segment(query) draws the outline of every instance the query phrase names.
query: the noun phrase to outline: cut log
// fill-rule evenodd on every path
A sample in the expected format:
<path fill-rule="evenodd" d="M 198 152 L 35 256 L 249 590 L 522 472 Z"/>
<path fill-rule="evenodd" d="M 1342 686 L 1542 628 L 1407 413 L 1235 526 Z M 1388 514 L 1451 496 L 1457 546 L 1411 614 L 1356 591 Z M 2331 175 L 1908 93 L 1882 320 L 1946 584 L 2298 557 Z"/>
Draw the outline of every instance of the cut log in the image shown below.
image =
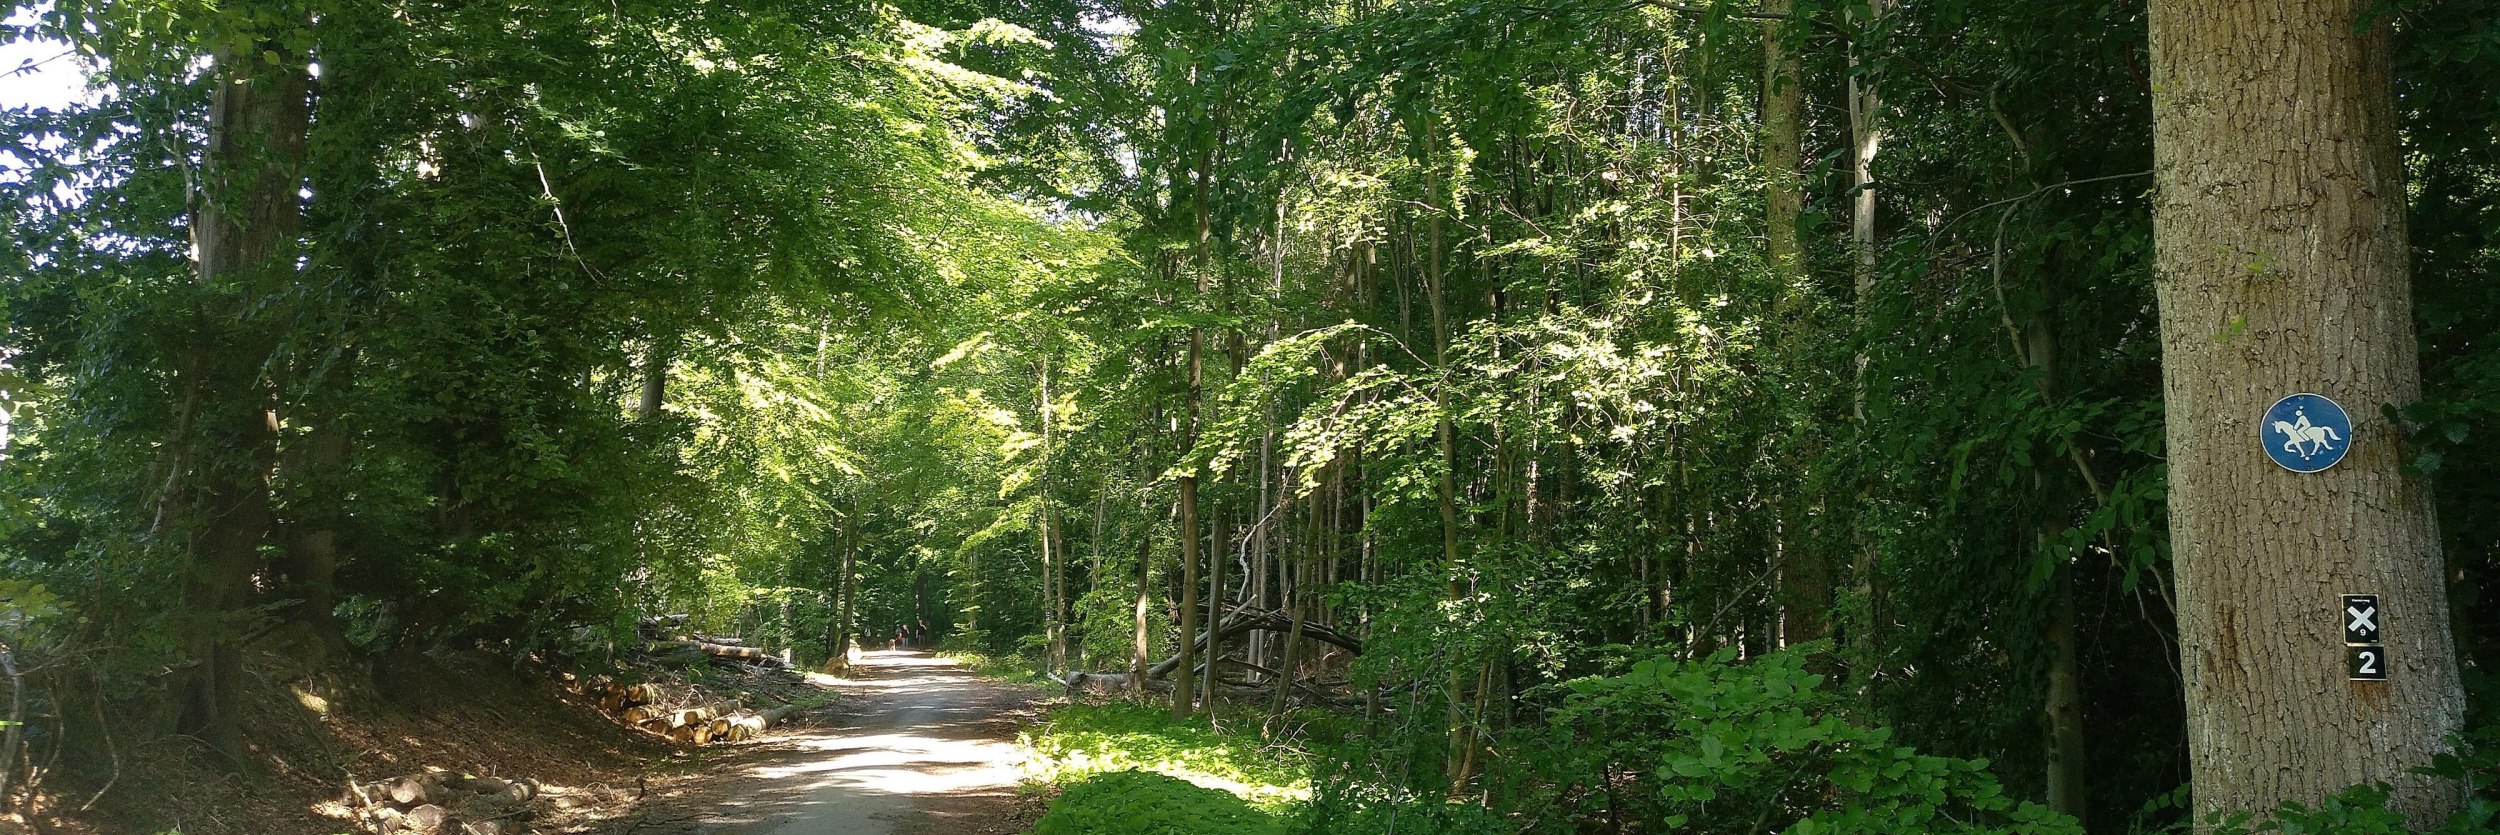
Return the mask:
<path fill-rule="evenodd" d="M 387 792 L 394 803 L 402 805 L 424 805 L 438 803 L 447 797 L 443 775 L 435 773 L 423 773 L 400 778 L 392 782 Z"/>
<path fill-rule="evenodd" d="M 511 793 L 518 783 L 500 778 L 476 776 L 465 776 L 445 781 L 447 786 L 453 787 L 465 792 L 482 795 L 499 797 Z"/>
<path fill-rule="evenodd" d="M 712 658 L 744 662 L 775 669 L 787 669 L 790 665 L 776 655 L 759 648 L 718 643 L 701 640 L 654 642 L 648 649 L 655 654 L 680 652 L 684 648 L 693 648 Z"/>
<path fill-rule="evenodd" d="M 408 810 L 399 820 L 399 825 L 407 831 L 422 833 L 426 835 L 443 835 L 453 821 L 449 811 L 440 806 L 431 804 L 424 804 Z"/>
<path fill-rule="evenodd" d="M 752 714 L 743 714 L 718 720 L 715 724 L 716 736 L 732 741 L 741 742 L 751 740 L 761 735 L 768 725 L 763 716 Z"/>
<path fill-rule="evenodd" d="M 789 704 L 761 712 L 758 717 L 761 721 L 761 726 L 758 730 L 772 727 L 780 724 L 801 710 L 801 706 L 796 704 Z"/>
<path fill-rule="evenodd" d="M 624 709 L 620 715 L 621 720 L 629 724 L 640 724 L 660 717 L 660 711 L 647 706 L 637 706 Z"/>
<path fill-rule="evenodd" d="M 1061 684 L 1071 694 L 1081 692 L 1116 695 L 1128 689 L 1129 675 L 1125 673 L 1104 673 L 1073 672 L 1049 676 L 1052 680 Z"/>

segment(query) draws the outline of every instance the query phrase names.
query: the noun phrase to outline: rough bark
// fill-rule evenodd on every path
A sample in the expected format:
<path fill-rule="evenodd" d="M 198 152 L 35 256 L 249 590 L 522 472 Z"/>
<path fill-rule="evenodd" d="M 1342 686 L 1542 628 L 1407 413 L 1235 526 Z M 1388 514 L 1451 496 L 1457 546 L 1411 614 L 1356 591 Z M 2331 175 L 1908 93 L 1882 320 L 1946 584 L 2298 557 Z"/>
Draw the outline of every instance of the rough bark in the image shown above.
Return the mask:
<path fill-rule="evenodd" d="M 1793 0 L 1763 0 L 1762 13 L 1773 21 L 1763 26 L 1762 163 L 1765 176 L 1765 228 L 1767 261 L 1779 285 L 1778 314 L 1782 322 L 1781 337 L 1789 351 L 1801 350 L 1808 337 L 1804 309 L 1810 292 L 1797 229 L 1802 211 L 1802 60 L 1792 41 L 1796 31 L 1780 22 L 1791 16 Z M 1784 524 L 1779 539 L 1780 638 L 1783 645 L 1814 640 L 1828 635 L 1832 569 L 1828 552 L 1813 548 L 1800 548 L 1788 540 Z"/>
<path fill-rule="evenodd" d="M 301 226 L 300 186 L 310 112 L 307 60 L 270 32 L 230 40 L 213 55 L 212 89 L 201 193 L 195 196 L 191 225 L 198 304 L 194 322 L 197 336 L 182 383 L 188 413 L 181 416 L 184 438 L 173 448 L 190 483 L 176 503 L 190 516 L 192 562 L 182 598 L 186 614 L 212 620 L 192 630 L 187 655 L 193 663 L 180 679 L 178 730 L 199 736 L 240 762 L 241 641 L 236 624 L 227 621 L 254 603 L 254 576 L 266 568 L 258 549 L 272 528 L 271 477 L 277 460 L 274 388 L 266 370 L 279 338 L 262 306 L 293 280 L 295 241 Z"/>
<path fill-rule="evenodd" d="M 2384 780 L 2394 786 L 2392 805 L 2421 825 L 2442 817 L 2464 800 L 2460 785 L 2408 773 L 2445 749 L 2463 711 L 2429 486 L 2401 470 L 2406 454 L 2402 428 L 2380 419 L 2381 407 L 2416 401 L 2420 385 L 2407 272 L 2405 201 L 2393 111 L 2387 23 L 2359 26 L 2370 4 L 2361 0 L 2156 0 L 2150 8 L 2156 138 L 2155 240 L 2164 365 L 2169 482 L 2192 778 L 2198 812 L 2265 811 L 2284 801 L 2312 802 L 2355 783 Z M 2354 421 L 2348 456 L 2332 470 L 2303 476 L 2276 466 L 2262 452 L 2259 419 L 2274 399 L 2300 391 L 2322 394 L 2343 403 Z M 2347 681 L 2338 595 L 2380 594 L 2389 681 Z"/>

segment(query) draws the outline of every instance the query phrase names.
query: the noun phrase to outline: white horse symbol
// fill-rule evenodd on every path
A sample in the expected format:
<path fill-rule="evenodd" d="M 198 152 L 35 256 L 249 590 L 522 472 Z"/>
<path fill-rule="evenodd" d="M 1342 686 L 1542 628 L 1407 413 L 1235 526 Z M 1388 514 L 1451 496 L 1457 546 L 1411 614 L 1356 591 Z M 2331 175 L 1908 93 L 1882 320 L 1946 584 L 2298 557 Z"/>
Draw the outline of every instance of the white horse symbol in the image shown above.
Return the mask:
<path fill-rule="evenodd" d="M 2311 425 L 2305 414 L 2305 409 L 2297 412 L 2297 422 L 2273 421 L 2272 428 L 2277 432 L 2285 435 L 2287 439 L 2282 445 L 2286 453 L 2300 455 L 2305 462 L 2316 454 L 2335 448 L 2328 442 L 2344 440 L 2330 427 Z"/>

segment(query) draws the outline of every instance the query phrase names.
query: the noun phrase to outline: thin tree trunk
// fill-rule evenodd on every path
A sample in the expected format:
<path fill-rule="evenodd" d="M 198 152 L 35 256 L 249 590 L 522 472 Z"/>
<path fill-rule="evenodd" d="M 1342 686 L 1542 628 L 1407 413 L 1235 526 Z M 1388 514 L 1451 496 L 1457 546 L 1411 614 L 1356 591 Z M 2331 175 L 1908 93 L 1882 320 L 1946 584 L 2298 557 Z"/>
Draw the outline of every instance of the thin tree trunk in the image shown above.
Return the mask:
<path fill-rule="evenodd" d="M 1182 419 L 1182 474 L 1179 479 L 1179 538 L 1183 568 L 1178 621 L 1180 667 L 1175 678 L 1172 707 L 1175 718 L 1186 718 L 1193 713 L 1195 663 L 1194 648 L 1198 631 L 1200 570 L 1199 481 L 1196 467 L 1189 462 L 1197 447 L 1206 337 L 1202 327 L 1192 325 L 1187 356 L 1187 380 Z M 1195 171 L 1193 261 L 1196 297 L 1203 302 L 1209 294 L 1209 245 L 1211 234 L 1209 196 L 1213 151 L 1212 145 L 1201 148 Z"/>
<path fill-rule="evenodd" d="M 1863 344 L 1867 340 L 1877 272 L 1876 231 L 1877 198 L 1871 168 L 1883 140 L 1880 87 L 1856 72 L 1867 63 L 1867 43 L 1852 43 L 1848 59 L 1852 71 L 1848 84 L 1852 171 L 1852 216 L 1853 306 Z M 1875 574 L 1878 569 L 1874 544 L 1861 538 L 1855 551 L 1852 568 L 1859 615 L 1847 639 L 1853 646 L 1850 661 L 1851 690 L 1861 701 L 1871 698 L 1882 614 Z M 1868 431 L 1866 413 L 1870 356 L 1862 346 L 1854 356 L 1852 418 L 1862 434 Z M 1887 0 L 1868 0 L 1865 19 L 1858 21 L 1860 31 L 1876 30 L 1886 10 Z M 1861 486 L 1858 503 L 1863 506 L 1869 497 Z"/>
<path fill-rule="evenodd" d="M 2071 561 L 2061 561 L 2051 575 L 2048 633 L 2050 664 L 2045 712 L 2049 727 L 2047 761 L 2048 806 L 2083 822 L 2087 816 L 2088 764 L 2083 721 L 2078 652 L 2076 599 Z M 2037 547 L 2049 547 L 2045 529 Z"/>
<path fill-rule="evenodd" d="M 2420 379 L 2407 264 L 2406 200 L 2391 83 L 2389 21 L 2364 0 L 2154 0 L 2150 7 L 2154 102 L 2156 283 L 2162 332 L 2170 518 L 2175 554 L 2192 783 L 2197 812 L 2266 812 L 2285 800 L 2310 804 L 2357 782 L 2391 783 L 2391 806 L 2425 829 L 2461 806 L 2466 794 L 2457 781 L 2417 775 L 2461 728 L 2463 704 L 2429 484 L 2406 471 L 2405 429 L 2379 416 L 2420 398 Z M 2261 444 L 2283 444 L 2260 420 L 2276 399 L 2295 393 L 2318 393 L 2342 403 L 2353 420 L 2347 458 L 2330 470 L 2302 475 L 2272 464 Z M 2341 594 L 2378 594 L 2387 681 L 2348 681 Z"/>
<path fill-rule="evenodd" d="M 1064 554 L 1057 552 L 1057 520 L 1051 492 L 1051 476 L 1055 439 L 1051 400 L 1051 385 L 1049 357 L 1045 348 L 1039 361 L 1038 394 L 1037 410 L 1042 431 L 1042 444 L 1040 452 L 1039 509 L 1041 563 L 1042 573 L 1041 581 L 1045 610 L 1046 668 L 1054 673 L 1066 670 L 1066 649 L 1063 599 Z"/>
<path fill-rule="evenodd" d="M 1453 603 L 1465 599 L 1465 564 L 1461 552 L 1455 474 L 1458 464 L 1450 398 L 1449 331 L 1444 270 L 1443 203 L 1435 127 L 1431 118 L 1418 119 L 1426 152 L 1425 171 L 1428 252 L 1424 272 L 1434 348 L 1436 419 L 1435 435 L 1440 465 L 1435 484 L 1444 572 L 1447 576 L 1446 599 Z M 1462 792 L 1472 777 L 1472 750 L 1475 734 L 1466 714 L 1465 684 L 1470 665 L 1455 657 L 1448 662 L 1448 778 L 1452 796 Z"/>
<path fill-rule="evenodd" d="M 860 500 L 853 497 L 845 514 L 841 533 L 835 586 L 836 606 L 830 629 L 832 637 L 828 644 L 827 671 L 838 676 L 847 676 L 850 670 L 850 652 L 856 640 L 857 556 L 859 548 Z"/>

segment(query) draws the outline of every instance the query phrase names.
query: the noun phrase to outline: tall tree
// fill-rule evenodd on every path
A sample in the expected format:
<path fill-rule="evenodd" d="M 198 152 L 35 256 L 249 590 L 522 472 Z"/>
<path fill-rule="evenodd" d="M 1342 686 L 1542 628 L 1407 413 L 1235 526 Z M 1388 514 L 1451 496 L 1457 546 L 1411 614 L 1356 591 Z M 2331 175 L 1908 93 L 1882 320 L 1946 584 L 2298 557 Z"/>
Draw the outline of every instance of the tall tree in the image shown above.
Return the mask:
<path fill-rule="evenodd" d="M 293 287 L 303 215 L 299 193 L 310 121 L 309 57 L 293 45 L 311 24 L 309 14 L 281 6 L 256 17 L 264 23 L 216 34 L 210 73 L 211 97 L 200 190 L 193 198 L 191 227 L 197 295 L 190 355 L 183 358 L 177 420 L 182 442 L 168 447 L 180 487 L 165 498 L 189 525 L 192 559 L 184 599 L 189 614 L 215 621 L 190 633 L 190 668 L 183 674 L 179 729 L 201 735 L 226 755 L 241 757 L 242 614 L 254 601 L 254 576 L 265 567 L 259 550 L 272 527 L 271 477 L 277 462 L 277 384 L 267 373 L 282 338 L 272 307 Z"/>
<path fill-rule="evenodd" d="M 2431 497 L 2421 477 L 2406 473 L 2403 431 L 2375 416 L 2420 398 L 2420 381 L 2408 279 L 2404 189 L 2392 97 L 2388 27 L 2363 0 L 2156 0 L 2151 6 L 2156 168 L 2155 227 L 2172 526 L 2178 568 L 2181 649 L 2196 807 L 2201 813 L 2267 810 L 2286 800 L 2309 803 L 2359 782 L 2394 784 L 2393 804 L 2419 824 L 2435 820 L 2462 803 L 2460 785 L 2410 772 L 2431 762 L 2461 725 L 2464 700 L 2452 646 Z M 2318 392 L 2346 404 L 2356 420 L 2348 459 L 2319 474 L 2296 474 L 2269 462 L 2259 421 L 2274 399 L 2297 392 Z M 2385 611 L 2388 681 L 2347 681 L 2340 593 L 2377 593 Z"/>

